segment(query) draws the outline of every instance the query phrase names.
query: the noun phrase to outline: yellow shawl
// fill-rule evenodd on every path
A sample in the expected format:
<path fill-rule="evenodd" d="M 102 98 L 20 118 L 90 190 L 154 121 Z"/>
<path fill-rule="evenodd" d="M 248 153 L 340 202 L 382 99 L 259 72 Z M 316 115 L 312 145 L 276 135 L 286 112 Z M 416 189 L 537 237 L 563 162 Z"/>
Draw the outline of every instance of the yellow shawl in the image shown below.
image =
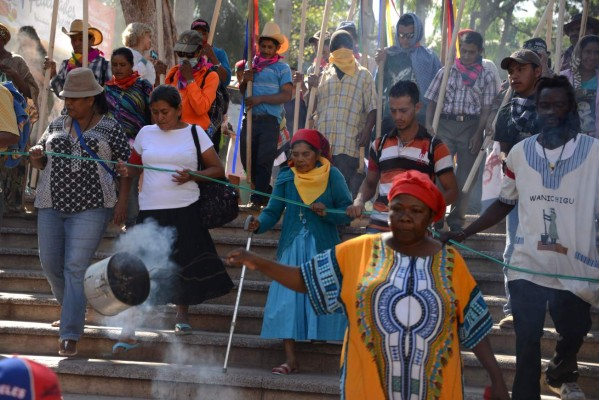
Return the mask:
<path fill-rule="evenodd" d="M 306 173 L 299 173 L 295 167 L 290 167 L 294 174 L 294 183 L 300 196 L 300 197 L 305 204 L 310 205 L 320 196 L 324 193 L 328 184 L 331 163 L 326 159 L 321 156 L 319 160 L 322 165 L 320 167 L 316 167 Z"/>

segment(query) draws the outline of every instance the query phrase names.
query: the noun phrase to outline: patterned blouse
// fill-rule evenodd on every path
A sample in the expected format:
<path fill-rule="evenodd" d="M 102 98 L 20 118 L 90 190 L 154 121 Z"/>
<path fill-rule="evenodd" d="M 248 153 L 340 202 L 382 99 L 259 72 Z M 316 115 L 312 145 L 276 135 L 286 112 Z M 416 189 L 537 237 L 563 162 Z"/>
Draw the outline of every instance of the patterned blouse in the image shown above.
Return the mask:
<path fill-rule="evenodd" d="M 40 208 L 52 208 L 58 211 L 69 213 L 79 212 L 96 208 L 113 208 L 117 200 L 116 187 L 116 182 L 100 163 L 49 155 L 46 166 L 41 172 L 36 194 L 35 207 Z M 114 119 L 104 116 L 96 125 L 82 133 L 87 146 L 103 159 L 116 161 L 121 160 L 129 160 L 130 150 L 127 139 L 120 126 Z M 42 136 L 38 143 L 48 152 L 60 153 L 82 157 L 93 157 L 82 148 L 78 139 L 69 134 L 71 117 L 60 116 L 51 123 Z M 114 168 L 114 164 L 105 164 L 110 168 Z"/>
<path fill-rule="evenodd" d="M 112 117 L 120 123 L 124 132 L 129 139 L 135 139 L 140 129 L 144 126 L 150 124 L 151 119 L 149 105 L 150 95 L 153 89 L 150 83 L 144 79 L 139 78 L 134 84 L 125 90 L 122 89 L 115 85 L 105 85 L 106 98 L 109 106 L 108 116 Z"/>
<path fill-rule="evenodd" d="M 342 399 L 431 399 L 454 400 L 463 398 L 460 346 L 472 349 L 492 330 L 492 320 L 484 299 L 460 254 L 448 245 L 432 257 L 408 257 L 384 246 L 381 234 L 357 237 L 318 255 L 311 261 L 300 267 L 311 303 L 318 314 L 330 313 L 341 307 L 348 317 L 348 333 L 346 337 L 342 362 L 341 391 Z"/>

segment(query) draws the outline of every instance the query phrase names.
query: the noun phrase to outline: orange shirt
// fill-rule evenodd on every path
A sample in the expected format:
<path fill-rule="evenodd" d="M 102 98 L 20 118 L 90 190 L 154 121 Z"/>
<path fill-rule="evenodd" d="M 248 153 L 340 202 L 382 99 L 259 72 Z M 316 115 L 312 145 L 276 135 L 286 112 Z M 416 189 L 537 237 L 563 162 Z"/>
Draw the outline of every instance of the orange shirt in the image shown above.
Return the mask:
<path fill-rule="evenodd" d="M 208 113 L 216 97 L 216 93 L 219 82 L 219 77 L 216 72 L 210 71 L 207 76 L 203 87 L 199 87 L 202 83 L 204 76 L 208 70 L 207 68 L 202 68 L 194 72 L 194 82 L 182 89 L 178 88 L 182 99 L 182 120 L 187 123 L 191 124 L 195 124 L 206 130 L 210 127 L 210 120 Z M 169 70 L 165 80 L 166 84 L 178 87 L 178 73 L 179 65 L 176 65 Z"/>

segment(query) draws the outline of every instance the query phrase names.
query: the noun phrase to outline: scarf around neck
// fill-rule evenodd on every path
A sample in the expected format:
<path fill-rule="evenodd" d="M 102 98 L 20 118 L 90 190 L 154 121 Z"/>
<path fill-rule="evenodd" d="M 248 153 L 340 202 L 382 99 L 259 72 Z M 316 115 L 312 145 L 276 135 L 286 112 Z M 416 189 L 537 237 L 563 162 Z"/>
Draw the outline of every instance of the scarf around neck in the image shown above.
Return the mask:
<path fill-rule="evenodd" d="M 336 66 L 338 68 L 345 74 L 352 76 L 355 74 L 356 68 L 356 59 L 352 50 L 350 49 L 341 48 L 331 52 L 329 59 L 329 63 Z"/>
<path fill-rule="evenodd" d="M 257 72 L 261 72 L 264 68 L 270 65 L 277 63 L 279 60 L 284 58 L 284 57 L 278 54 L 274 54 L 276 55 L 271 58 L 263 58 L 262 56 L 258 55 L 254 56 L 252 64 L 252 68 Z"/>
<path fill-rule="evenodd" d="M 133 85 L 134 85 L 137 80 L 140 76 L 140 74 L 136 71 L 135 71 L 129 76 L 121 79 L 117 79 L 113 75 L 112 79 L 105 83 L 105 85 L 114 86 L 115 86 L 123 90 L 126 90 Z"/>
<path fill-rule="evenodd" d="M 70 58 L 67 63 L 67 72 L 69 72 L 73 69 L 77 68 L 82 67 L 82 54 L 72 52 Z M 103 56 L 103 53 L 99 50 L 93 47 L 88 53 L 88 63 L 90 63 L 94 60 L 99 56 Z"/>
<path fill-rule="evenodd" d="M 480 75 L 483 71 L 482 56 L 479 56 L 477 60 L 473 63 L 468 65 L 463 65 L 460 58 L 456 58 L 455 65 L 461 75 L 463 84 L 466 86 L 471 87 L 473 86 Z"/>
<path fill-rule="evenodd" d="M 536 116 L 535 96 L 525 98 L 519 97 L 512 98 L 510 107 L 511 111 L 510 115 L 509 126 L 514 128 L 519 132 L 533 133 Z"/>
<path fill-rule="evenodd" d="M 177 79 L 177 83 L 178 89 L 184 89 L 188 86 L 188 82 L 186 78 L 181 74 L 180 70 L 177 65 L 177 73 L 176 71 Z M 196 66 L 192 68 L 192 73 L 195 79 L 195 74 L 199 71 L 204 67 L 200 61 Z M 208 71 L 204 72 L 207 73 Z"/>
<path fill-rule="evenodd" d="M 305 204 L 310 205 L 324 193 L 328 185 L 331 163 L 323 157 L 320 157 L 319 162 L 322 164 L 305 173 L 299 173 L 295 167 L 291 167 L 291 169 L 294 174 L 294 184 L 302 200 Z"/>

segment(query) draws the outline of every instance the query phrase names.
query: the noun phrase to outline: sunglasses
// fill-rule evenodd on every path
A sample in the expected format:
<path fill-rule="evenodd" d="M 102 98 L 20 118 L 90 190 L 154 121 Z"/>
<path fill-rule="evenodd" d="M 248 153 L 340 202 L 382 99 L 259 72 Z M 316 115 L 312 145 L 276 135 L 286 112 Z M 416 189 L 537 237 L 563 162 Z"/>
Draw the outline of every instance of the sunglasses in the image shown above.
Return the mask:
<path fill-rule="evenodd" d="M 177 53 L 175 53 L 178 57 L 187 58 L 193 58 L 195 57 L 195 53 L 175 52 Z"/>
<path fill-rule="evenodd" d="M 409 33 L 398 33 L 399 38 L 405 38 L 410 39 L 414 38 L 415 34 L 416 33 L 413 32 Z"/>

